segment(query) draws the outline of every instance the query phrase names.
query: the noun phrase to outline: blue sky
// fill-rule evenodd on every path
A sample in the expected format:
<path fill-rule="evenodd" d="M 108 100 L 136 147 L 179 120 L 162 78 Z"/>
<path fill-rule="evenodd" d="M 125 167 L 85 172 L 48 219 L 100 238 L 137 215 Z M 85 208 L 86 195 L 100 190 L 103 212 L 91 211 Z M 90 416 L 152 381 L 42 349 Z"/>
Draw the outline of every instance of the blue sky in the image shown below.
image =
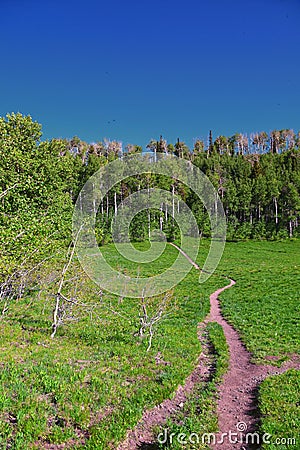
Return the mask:
<path fill-rule="evenodd" d="M 149 140 L 162 134 L 168 141 L 175 142 L 178 136 L 190 146 L 197 137 L 206 140 L 211 128 L 215 137 L 220 134 L 231 135 L 235 133 L 287 128 L 300 129 L 300 0 L 213 0 L 205 2 L 200 0 L 105 1 L 1 0 L 0 11 L 1 64 L 0 77 L 0 116 L 13 111 L 29 114 L 43 125 L 43 138 L 78 136 L 89 142 L 101 140 L 106 137 L 145 146 Z"/>

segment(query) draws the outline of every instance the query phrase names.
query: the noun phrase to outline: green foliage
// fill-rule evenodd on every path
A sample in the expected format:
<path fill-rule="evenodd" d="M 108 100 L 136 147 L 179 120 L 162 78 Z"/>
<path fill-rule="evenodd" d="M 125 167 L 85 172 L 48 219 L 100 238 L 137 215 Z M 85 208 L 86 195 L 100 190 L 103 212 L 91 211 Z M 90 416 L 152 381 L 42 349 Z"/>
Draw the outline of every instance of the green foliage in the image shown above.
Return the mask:
<path fill-rule="evenodd" d="M 151 150 L 175 153 L 180 157 L 190 159 L 208 176 L 221 197 L 228 220 L 228 239 L 233 240 L 256 238 L 274 239 L 299 235 L 300 211 L 300 162 L 299 143 L 292 130 L 275 131 L 269 136 L 264 132 L 253 135 L 250 144 L 247 137 L 237 133 L 230 138 L 219 136 L 213 144 L 211 132 L 209 148 L 206 152 L 203 141 L 197 141 L 192 153 L 179 138 L 175 145 L 167 144 L 161 137 L 160 141 L 152 140 L 149 145 Z M 10 218 L 15 214 L 19 217 L 20 211 L 29 210 L 33 215 L 40 216 L 41 210 L 45 213 L 50 209 L 49 214 L 57 229 L 65 228 L 65 223 L 70 217 L 72 206 L 84 184 L 92 174 L 107 163 L 123 155 L 120 143 L 113 141 L 106 141 L 88 145 L 76 136 L 69 141 L 61 139 L 54 139 L 49 142 L 41 142 L 41 125 L 33 121 L 30 116 L 12 113 L 0 119 L 0 193 L 10 189 L 0 202 L 0 221 L 4 214 Z M 118 204 L 131 194 L 141 189 L 157 187 L 181 196 L 194 213 L 201 232 L 205 237 L 210 235 L 208 216 L 201 203 L 183 184 L 178 182 L 174 173 L 171 178 L 148 174 L 143 177 L 131 177 L 115 187 L 99 206 L 98 237 L 103 243 L 109 241 L 111 237 L 110 225 L 115 214 L 115 191 Z M 148 237 L 147 221 L 141 215 L 131 227 L 132 239 L 142 240 Z M 179 236 L 170 214 L 160 225 L 170 241 Z M 130 144 L 125 148 L 128 154 L 140 152 L 140 146 Z M 151 229 L 157 228 L 159 214 L 151 214 Z M 274 138 L 281 144 L 274 152 Z"/>
<path fill-rule="evenodd" d="M 208 323 L 206 329 L 208 333 L 208 337 L 211 344 L 213 348 L 213 351 L 216 356 L 216 361 L 214 371 L 215 369 L 214 375 L 214 379 L 216 382 L 220 382 L 223 376 L 226 372 L 228 368 L 229 364 L 229 352 L 228 347 L 222 326 L 217 323 L 213 322 L 214 323 Z"/>
<path fill-rule="evenodd" d="M 261 434 L 269 434 L 269 443 L 262 444 L 262 449 L 274 450 L 277 449 L 297 448 L 299 445 L 300 413 L 299 415 L 300 391 L 300 372 L 295 370 L 290 370 L 281 375 L 269 377 L 261 384 L 259 392 L 259 405 L 262 416 L 261 427 Z"/>

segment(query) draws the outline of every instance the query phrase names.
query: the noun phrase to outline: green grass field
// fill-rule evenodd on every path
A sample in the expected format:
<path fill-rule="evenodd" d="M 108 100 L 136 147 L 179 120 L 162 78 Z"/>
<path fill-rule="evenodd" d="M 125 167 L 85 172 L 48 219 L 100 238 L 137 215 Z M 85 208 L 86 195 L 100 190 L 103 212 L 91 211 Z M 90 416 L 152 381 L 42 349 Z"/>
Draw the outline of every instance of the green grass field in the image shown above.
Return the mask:
<path fill-rule="evenodd" d="M 248 349 L 252 353 L 254 362 L 280 365 L 293 354 L 300 354 L 300 241 L 296 240 L 276 242 L 250 242 L 228 243 L 219 267 L 218 272 L 228 273 L 229 268 L 232 277 L 238 281 L 234 288 L 222 293 L 221 298 L 222 310 L 227 319 L 239 332 Z M 262 383 L 259 394 L 259 405 L 262 416 L 261 425 L 261 433 L 269 433 L 272 437 L 271 442 L 282 438 L 281 444 L 264 444 L 261 448 L 269 450 L 295 448 L 300 445 L 299 431 L 300 427 L 300 371 L 291 370 L 284 374 L 268 378 Z M 287 441 L 295 437 L 296 441 L 295 447 Z"/>
<path fill-rule="evenodd" d="M 141 416 L 144 409 L 153 406 L 172 394 L 178 385 L 183 382 L 195 365 L 200 349 L 196 331 L 198 322 L 206 316 L 209 308 L 209 293 L 225 281 L 214 277 L 204 286 L 198 286 L 196 269 L 192 269 L 189 275 L 174 291 L 174 303 L 167 318 L 158 325 L 150 351 L 146 352 L 148 338 L 141 340 L 135 335 L 139 326 L 138 318 L 139 306 L 136 299 L 119 299 L 112 296 L 103 296 L 104 309 L 99 305 L 98 316 L 91 321 L 88 317 L 60 328 L 54 340 L 50 340 L 51 313 L 54 299 L 38 299 L 38 294 L 27 296 L 12 306 L 6 319 L 2 319 L 1 356 L 1 394 L 0 399 L 2 448 L 24 449 L 36 446 L 42 449 L 45 442 L 57 443 L 69 442 L 74 449 L 87 432 L 89 436 L 84 448 L 99 449 L 115 448 L 118 441 L 124 437 L 127 429 L 133 426 Z M 173 247 L 167 246 L 168 258 L 172 259 L 177 252 Z M 158 354 L 168 364 L 157 364 L 155 358 Z M 113 257 L 113 249 L 108 247 L 106 251 Z M 118 266 L 122 262 L 120 258 L 115 261 Z M 156 270 L 161 269 L 158 261 Z M 150 269 L 155 274 L 155 266 Z M 88 284 L 88 278 L 83 281 Z M 135 273 L 136 267 L 131 272 Z"/>
<path fill-rule="evenodd" d="M 115 449 L 118 442 L 124 438 L 127 429 L 133 427 L 141 416 L 144 409 L 152 407 L 171 395 L 194 368 L 201 349 L 197 336 L 197 325 L 207 315 L 209 308 L 209 294 L 228 282 L 221 275 L 232 276 L 237 282 L 236 286 L 222 294 L 222 306 L 226 317 L 239 331 L 255 361 L 270 363 L 267 356 L 277 356 L 280 364 L 291 353 L 300 351 L 298 324 L 299 320 L 299 259 L 300 241 L 279 242 L 252 242 L 228 243 L 217 271 L 205 284 L 198 284 L 198 273 L 193 267 L 188 275 L 174 290 L 167 317 L 157 324 L 151 349 L 147 352 L 148 334 L 142 340 L 138 337 L 140 304 L 137 300 L 104 295 L 101 299 L 93 297 L 93 285 L 83 273 L 81 280 L 82 295 L 99 304 L 91 318 L 80 310 L 78 319 L 59 328 L 54 340 L 50 340 L 52 311 L 55 298 L 35 290 L 12 305 L 6 317 L 1 319 L 0 425 L 0 449 L 44 448 L 45 443 L 67 443 L 71 449 Z M 202 429 L 206 432 L 215 431 L 217 424 L 214 412 L 216 384 L 226 368 L 226 346 L 222 332 L 218 326 L 211 325 L 209 336 L 214 347 L 217 370 L 211 384 L 205 387 L 201 385 L 185 406 L 184 416 L 169 423 L 170 429 Z M 263 385 L 259 403 L 263 414 L 262 430 L 268 430 L 281 419 L 280 408 L 286 412 L 287 418 L 295 416 L 294 392 L 288 388 L 290 384 L 299 385 L 299 372 L 293 371 Z M 105 247 L 104 251 L 111 264 L 134 275 L 138 272 L 142 276 L 162 272 L 162 264 L 173 262 L 178 252 L 168 244 L 163 257 L 150 265 L 129 264 L 110 246 Z M 209 244 L 202 240 L 199 263 L 203 263 Z M 287 420 L 285 432 L 290 432 L 295 422 Z M 157 299 L 149 302 L 149 311 L 155 311 Z M 72 274 L 80 269 L 74 264 L 69 277 L 72 290 Z M 278 401 L 278 408 L 270 409 L 273 399 Z M 279 389 L 286 389 L 286 396 L 278 395 Z M 58 260 L 55 264 L 60 267 L 64 264 Z M 138 244 L 140 249 L 147 248 L 144 244 Z"/>
<path fill-rule="evenodd" d="M 218 270 L 219 273 L 230 274 L 237 282 L 234 288 L 226 291 L 221 296 L 222 310 L 225 316 L 239 332 L 248 349 L 253 355 L 255 362 L 271 362 L 265 358 L 271 356 L 276 356 L 281 359 L 292 353 L 300 352 L 299 338 L 300 302 L 300 240 L 293 241 L 271 242 L 250 242 L 228 243 Z"/>

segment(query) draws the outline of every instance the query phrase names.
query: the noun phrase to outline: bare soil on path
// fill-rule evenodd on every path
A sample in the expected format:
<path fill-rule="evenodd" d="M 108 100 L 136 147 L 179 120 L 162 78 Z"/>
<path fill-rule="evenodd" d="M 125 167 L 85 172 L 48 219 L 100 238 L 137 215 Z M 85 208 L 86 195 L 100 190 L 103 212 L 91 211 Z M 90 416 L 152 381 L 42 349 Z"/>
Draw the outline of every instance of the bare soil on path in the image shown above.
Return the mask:
<path fill-rule="evenodd" d="M 218 297 L 225 288 L 221 288 L 210 296 L 211 310 L 208 320 L 219 323 L 223 328 L 227 343 L 229 347 L 230 357 L 229 369 L 219 387 L 218 394 L 218 411 L 219 432 L 216 438 L 216 443 L 212 448 L 219 450 L 233 450 L 237 449 L 242 450 L 258 449 L 261 445 L 252 445 L 252 438 L 250 434 L 258 431 L 260 417 L 257 402 L 257 396 L 259 385 L 267 376 L 279 374 L 283 373 L 287 370 L 293 368 L 300 370 L 300 359 L 299 355 L 285 362 L 280 368 L 269 365 L 256 365 L 251 362 L 251 354 L 247 351 L 238 334 L 230 324 L 222 317 Z M 229 439 L 228 434 L 230 431 L 238 434 Z M 232 279 L 230 283 L 226 288 L 232 287 L 235 283 Z M 222 433 L 226 434 L 222 444 Z M 253 437 L 255 443 L 258 441 Z M 237 443 L 233 442 L 238 439 Z"/>

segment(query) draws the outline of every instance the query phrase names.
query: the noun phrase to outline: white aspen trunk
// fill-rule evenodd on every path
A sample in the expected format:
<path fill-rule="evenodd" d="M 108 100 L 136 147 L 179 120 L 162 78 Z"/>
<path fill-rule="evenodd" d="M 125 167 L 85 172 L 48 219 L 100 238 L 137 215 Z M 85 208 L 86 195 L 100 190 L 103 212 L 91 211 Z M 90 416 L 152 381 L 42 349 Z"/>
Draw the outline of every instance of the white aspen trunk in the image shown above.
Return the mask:
<path fill-rule="evenodd" d="M 278 223 L 278 203 L 276 198 L 274 198 L 275 214 L 275 222 L 277 226 Z"/>
<path fill-rule="evenodd" d="M 166 203 L 165 216 L 165 220 L 167 224 L 168 218 L 168 206 Z"/>
<path fill-rule="evenodd" d="M 177 203 L 177 211 L 179 215 L 180 212 L 180 203 L 178 198 Z"/>
<path fill-rule="evenodd" d="M 117 194 L 115 191 L 114 196 L 114 213 L 116 217 L 117 215 Z"/>
<path fill-rule="evenodd" d="M 80 191 L 79 198 L 80 210 L 82 213 L 82 198 L 81 193 Z"/>
<path fill-rule="evenodd" d="M 95 187 L 93 183 L 92 187 L 93 185 L 93 211 L 96 215 L 97 210 L 96 205 L 96 201 L 94 193 L 94 189 Z"/>
<path fill-rule="evenodd" d="M 163 218 L 164 217 L 160 216 L 160 229 L 161 233 L 163 229 Z"/>
<path fill-rule="evenodd" d="M 74 241 L 72 250 L 69 257 L 68 262 L 64 265 L 59 283 L 58 288 L 56 295 L 56 300 L 54 309 L 53 314 L 52 333 L 51 336 L 52 340 L 54 338 L 57 331 L 57 329 L 60 324 L 61 319 L 59 316 L 59 309 L 61 304 L 62 296 L 62 291 L 65 280 L 65 277 L 73 258 L 75 251 L 79 235 L 82 229 L 82 225 L 77 233 L 76 237 Z"/>
<path fill-rule="evenodd" d="M 173 184 L 172 187 L 172 212 L 173 220 L 174 222 L 175 210 L 175 188 Z"/>
<path fill-rule="evenodd" d="M 101 213 L 103 217 L 104 212 L 103 201 L 101 203 Z"/>
<path fill-rule="evenodd" d="M 290 218 L 289 223 L 289 237 L 292 238 L 293 234 L 293 230 L 292 221 Z"/>
<path fill-rule="evenodd" d="M 148 206 L 147 204 L 148 208 L 148 238 L 150 241 L 151 233 L 151 216 L 149 207 L 150 191 L 150 180 L 148 179 L 147 187 L 148 201 Z"/>
<path fill-rule="evenodd" d="M 109 198 L 107 193 L 106 198 L 106 214 L 108 218 L 109 212 Z"/>

